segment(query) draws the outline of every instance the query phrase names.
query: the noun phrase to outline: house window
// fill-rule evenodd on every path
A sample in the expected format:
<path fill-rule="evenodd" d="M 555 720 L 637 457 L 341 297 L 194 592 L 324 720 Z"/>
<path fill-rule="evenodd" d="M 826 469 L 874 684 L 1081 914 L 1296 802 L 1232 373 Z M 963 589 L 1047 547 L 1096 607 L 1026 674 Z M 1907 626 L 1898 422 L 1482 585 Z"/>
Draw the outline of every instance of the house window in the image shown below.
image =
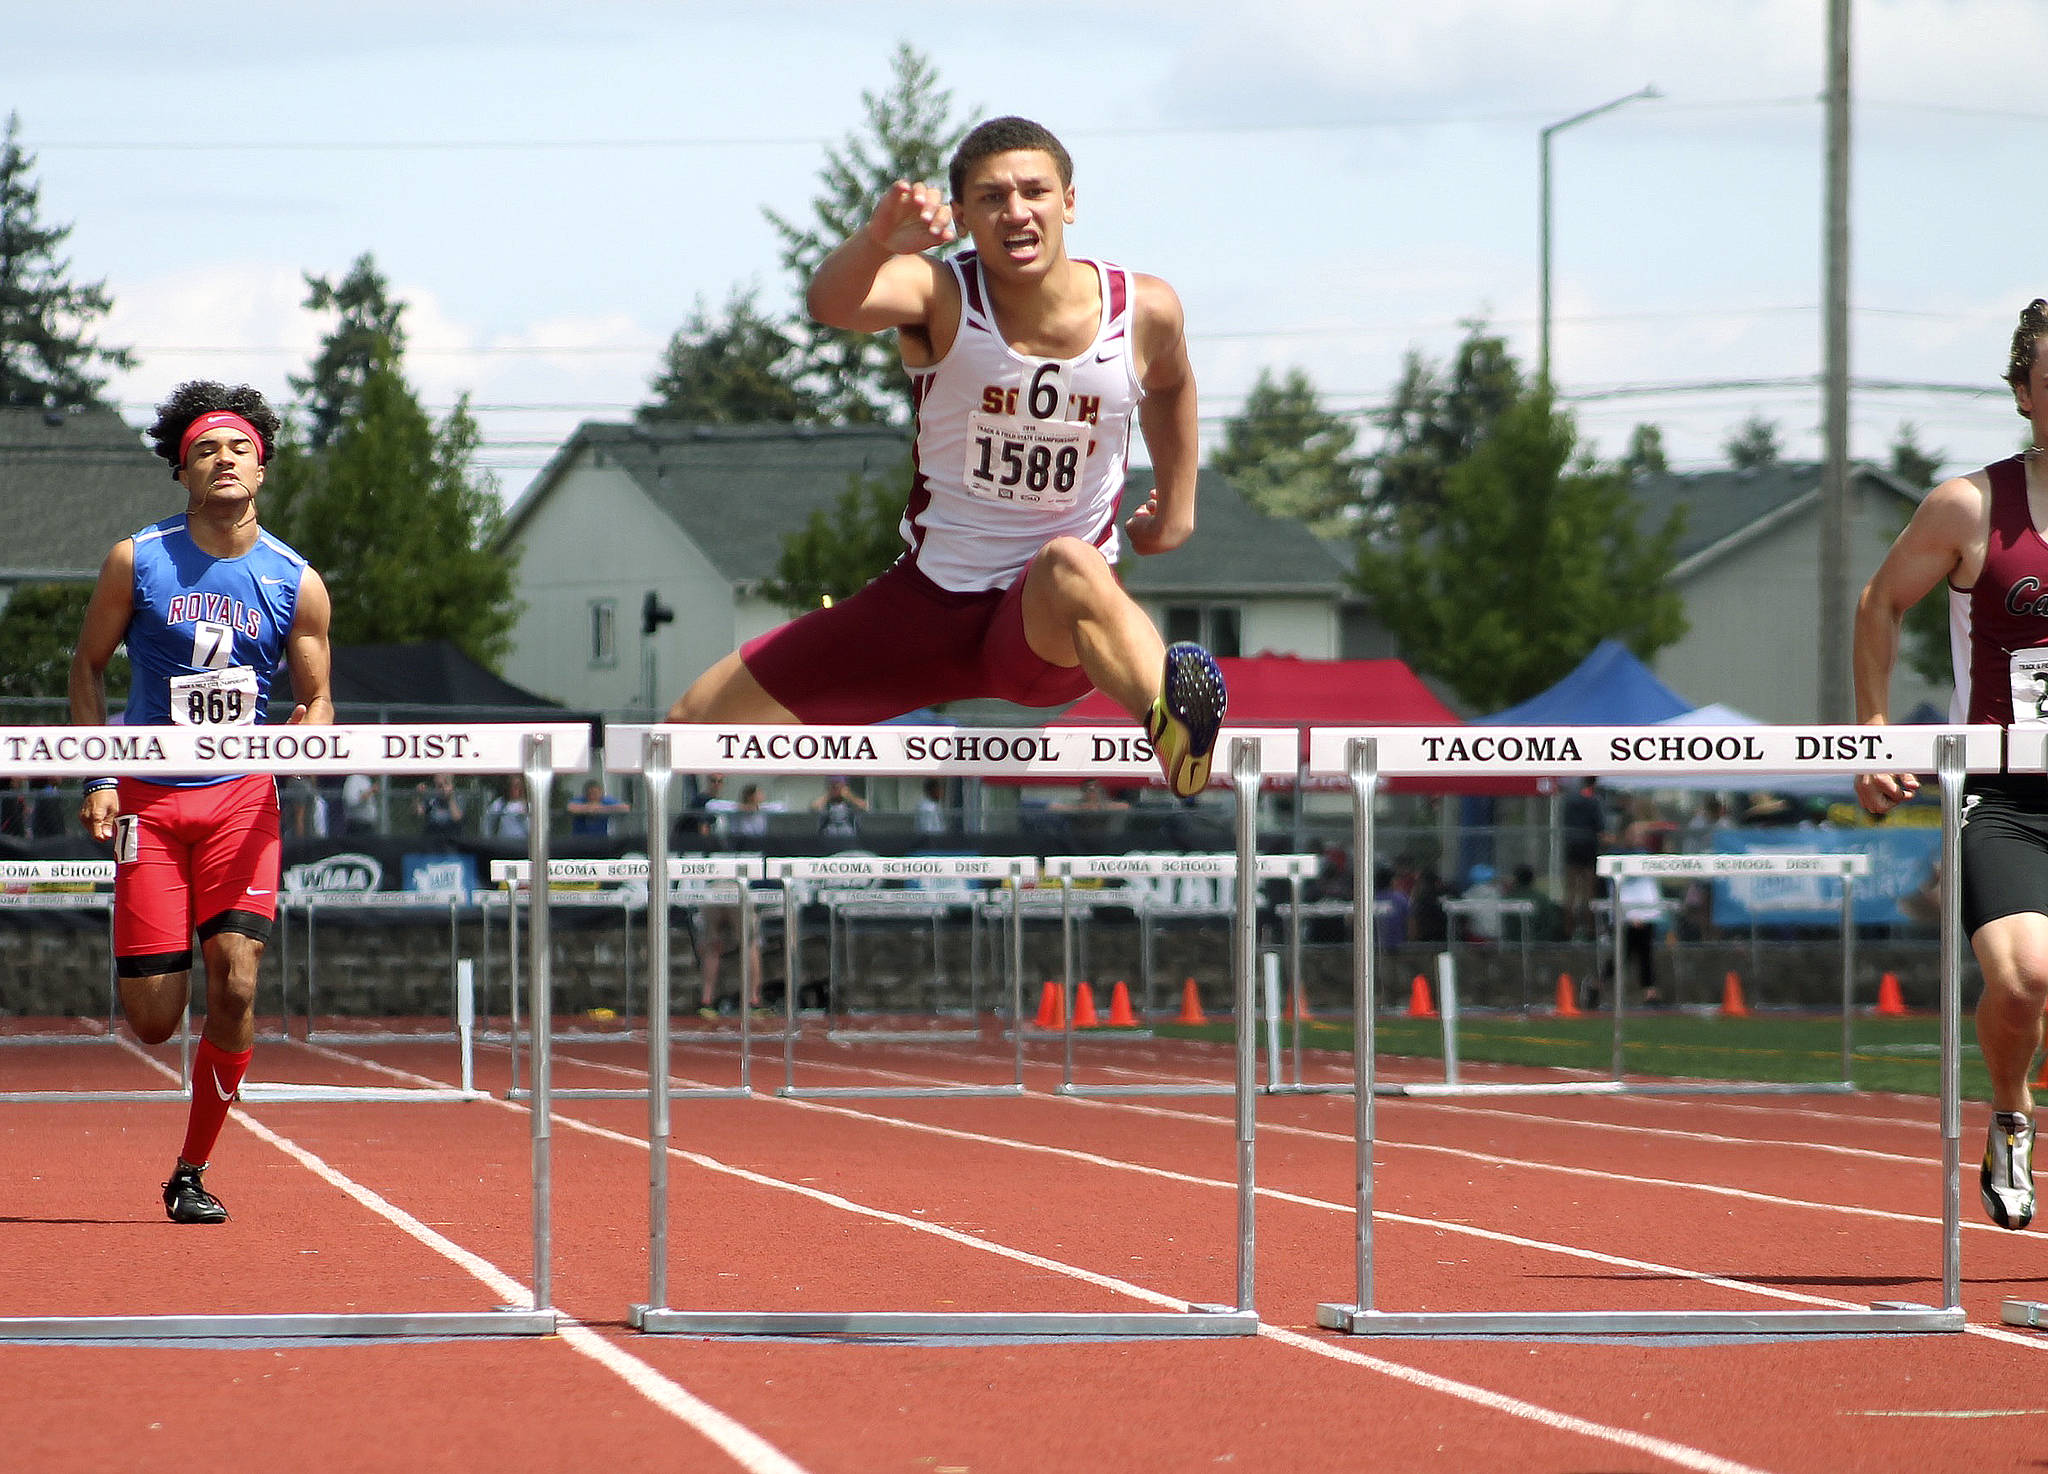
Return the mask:
<path fill-rule="evenodd" d="M 1201 644 L 1218 657 L 1237 657 L 1242 651 L 1241 631 L 1242 609 L 1235 605 L 1168 605 L 1165 610 L 1165 638 L 1170 642 L 1190 641 Z"/>
<path fill-rule="evenodd" d="M 617 664 L 616 633 L 617 600 L 601 599 L 590 601 L 590 664 L 594 666 L 611 666 Z"/>

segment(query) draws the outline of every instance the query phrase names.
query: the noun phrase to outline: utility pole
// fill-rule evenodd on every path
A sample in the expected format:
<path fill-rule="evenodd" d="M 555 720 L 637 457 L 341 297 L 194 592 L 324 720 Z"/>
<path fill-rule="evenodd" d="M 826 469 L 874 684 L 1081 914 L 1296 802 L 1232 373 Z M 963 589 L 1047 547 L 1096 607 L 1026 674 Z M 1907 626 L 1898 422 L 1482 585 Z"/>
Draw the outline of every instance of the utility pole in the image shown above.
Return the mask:
<path fill-rule="evenodd" d="M 1824 280 L 1823 424 L 1825 441 L 1820 517 L 1817 719 L 1825 724 L 1854 721 L 1850 694 L 1849 481 L 1849 227 L 1851 56 L 1851 0 L 1829 0 L 1827 49 Z"/>

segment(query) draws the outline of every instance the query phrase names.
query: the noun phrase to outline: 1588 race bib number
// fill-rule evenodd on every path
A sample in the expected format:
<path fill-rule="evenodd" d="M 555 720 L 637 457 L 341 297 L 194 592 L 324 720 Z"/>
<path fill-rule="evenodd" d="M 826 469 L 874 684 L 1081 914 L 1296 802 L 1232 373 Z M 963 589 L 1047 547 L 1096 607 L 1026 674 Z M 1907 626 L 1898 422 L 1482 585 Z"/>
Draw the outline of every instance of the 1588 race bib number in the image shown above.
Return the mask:
<path fill-rule="evenodd" d="M 1085 423 L 1025 420 L 977 412 L 970 416 L 964 480 L 968 491 L 977 497 L 1046 509 L 1063 509 L 1075 506 L 1091 428 Z"/>

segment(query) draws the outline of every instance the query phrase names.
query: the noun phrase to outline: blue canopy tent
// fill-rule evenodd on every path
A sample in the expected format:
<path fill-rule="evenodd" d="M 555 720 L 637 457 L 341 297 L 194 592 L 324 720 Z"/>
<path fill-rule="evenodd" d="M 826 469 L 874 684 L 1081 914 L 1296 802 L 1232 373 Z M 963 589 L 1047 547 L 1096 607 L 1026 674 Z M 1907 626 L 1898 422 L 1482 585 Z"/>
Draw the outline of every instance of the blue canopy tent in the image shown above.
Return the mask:
<path fill-rule="evenodd" d="M 1522 726 L 1575 725 L 1629 725 L 1661 722 L 1694 709 L 1694 704 L 1665 686 L 1624 644 L 1610 638 L 1599 643 L 1572 672 L 1544 691 L 1508 709 L 1474 719 L 1475 724 Z"/>

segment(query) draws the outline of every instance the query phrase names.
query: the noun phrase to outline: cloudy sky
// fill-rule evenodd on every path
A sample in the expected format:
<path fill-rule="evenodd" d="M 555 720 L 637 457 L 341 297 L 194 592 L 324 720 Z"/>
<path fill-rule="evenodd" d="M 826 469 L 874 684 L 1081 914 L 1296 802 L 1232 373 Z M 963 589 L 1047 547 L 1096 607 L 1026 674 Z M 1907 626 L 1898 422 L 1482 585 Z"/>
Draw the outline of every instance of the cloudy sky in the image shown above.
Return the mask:
<path fill-rule="evenodd" d="M 1363 412 L 1382 401 L 1408 349 L 1441 358 L 1474 316 L 1492 321 L 1532 363 L 1537 341 L 1540 128 L 1650 84 L 1662 92 L 1556 136 L 1553 368 L 1588 437 L 1614 455 L 1638 420 L 1660 424 L 1676 464 L 1712 465 L 1729 430 L 1754 413 L 1779 421 L 1791 455 L 1818 454 L 1819 395 L 1807 380 L 1820 368 L 1823 0 L 1281 0 L 1043 1 L 1026 8 L 755 0 L 744 6 L 601 0 L 543 4 L 301 0 L 289 6 L 220 2 L 199 18 L 125 0 L 16 10 L 4 98 L 37 162 L 45 221 L 72 223 L 73 275 L 104 280 L 118 302 L 105 336 L 140 349 L 142 365 L 113 386 L 132 419 L 179 378 L 240 378 L 282 395 L 324 328 L 301 304 L 304 272 L 337 275 L 367 250 L 408 305 L 408 373 L 434 407 L 468 391 L 486 429 L 485 461 L 515 496 L 579 419 L 622 419 L 643 396 L 661 346 L 695 306 L 751 284 L 778 310 L 794 300 L 761 209 L 803 214 L 826 146 L 861 125 L 860 93 L 887 86 L 890 53 L 906 39 L 930 57 L 963 116 L 1019 111 L 1053 126 L 1077 156 L 1078 219 L 1070 245 L 1166 277 L 1184 300 L 1209 435 L 1264 369 L 1305 368 L 1333 408 Z M 1853 296 L 1854 454 L 1881 457 L 1905 420 L 1957 470 L 2008 452 L 2024 430 L 1997 381 L 2018 308 L 2048 290 L 2042 145 L 2048 142 L 2048 6 L 2037 0 L 1856 0 Z"/>

